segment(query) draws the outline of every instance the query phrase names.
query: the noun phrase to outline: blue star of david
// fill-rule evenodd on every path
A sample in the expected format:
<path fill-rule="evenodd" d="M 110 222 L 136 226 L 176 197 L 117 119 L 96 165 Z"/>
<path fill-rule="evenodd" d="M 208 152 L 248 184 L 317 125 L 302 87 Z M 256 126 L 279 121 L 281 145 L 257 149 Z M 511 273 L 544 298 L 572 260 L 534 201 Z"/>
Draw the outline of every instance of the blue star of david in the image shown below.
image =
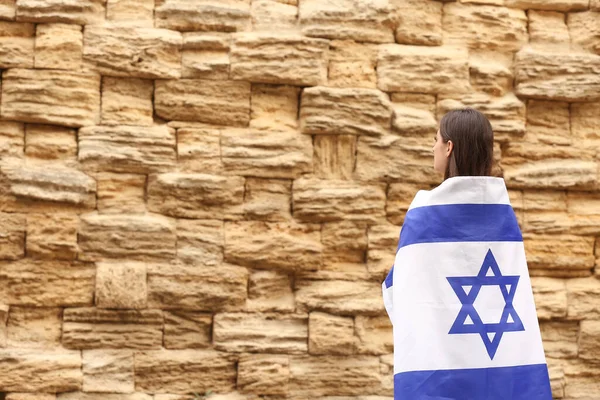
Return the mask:
<path fill-rule="evenodd" d="M 448 334 L 479 334 L 485 344 L 489 357 L 493 360 L 504 333 L 508 332 L 525 331 L 524 327 L 512 303 L 520 276 L 503 276 L 490 248 L 487 253 L 477 276 L 463 277 L 446 277 L 461 302 L 462 307 Z M 505 302 L 504 308 L 499 323 L 483 323 L 477 311 L 474 307 L 474 303 L 480 291 L 482 286 L 499 286 L 501 292 Z M 470 287 L 470 291 L 464 289 Z M 468 324 L 466 318 L 470 318 Z M 492 274 L 488 275 L 490 269 Z M 512 321 L 508 322 L 510 317 Z"/>

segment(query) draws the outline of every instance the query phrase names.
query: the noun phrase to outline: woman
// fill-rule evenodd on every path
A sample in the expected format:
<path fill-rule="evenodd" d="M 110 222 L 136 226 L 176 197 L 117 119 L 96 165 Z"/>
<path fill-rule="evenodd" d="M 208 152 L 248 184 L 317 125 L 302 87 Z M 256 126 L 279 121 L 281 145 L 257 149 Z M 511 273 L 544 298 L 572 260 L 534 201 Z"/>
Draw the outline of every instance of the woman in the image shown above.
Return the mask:
<path fill-rule="evenodd" d="M 552 400 L 550 384 L 526 261 L 522 237 L 503 179 L 491 176 L 493 163 L 493 133 L 491 125 L 484 115 L 473 109 L 451 111 L 442 118 L 433 149 L 435 170 L 444 174 L 444 182 L 433 190 L 418 192 L 407 213 L 401 233 L 394 266 L 383 284 L 384 302 L 394 328 L 394 399 L 402 400 Z"/>

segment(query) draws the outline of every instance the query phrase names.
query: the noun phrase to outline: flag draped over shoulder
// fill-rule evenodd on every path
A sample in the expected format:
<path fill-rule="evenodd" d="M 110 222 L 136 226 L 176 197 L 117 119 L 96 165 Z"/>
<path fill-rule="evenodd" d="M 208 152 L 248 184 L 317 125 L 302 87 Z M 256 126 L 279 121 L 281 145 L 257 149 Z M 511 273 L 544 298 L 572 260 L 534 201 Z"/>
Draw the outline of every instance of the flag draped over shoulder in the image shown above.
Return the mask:
<path fill-rule="evenodd" d="M 394 400 L 552 400 L 552 395 L 521 234 L 503 179 L 491 177 L 455 177 L 448 179 L 434 190 L 418 192 L 405 217 L 394 265 L 383 285 L 384 302 L 393 325 L 394 339 Z"/>

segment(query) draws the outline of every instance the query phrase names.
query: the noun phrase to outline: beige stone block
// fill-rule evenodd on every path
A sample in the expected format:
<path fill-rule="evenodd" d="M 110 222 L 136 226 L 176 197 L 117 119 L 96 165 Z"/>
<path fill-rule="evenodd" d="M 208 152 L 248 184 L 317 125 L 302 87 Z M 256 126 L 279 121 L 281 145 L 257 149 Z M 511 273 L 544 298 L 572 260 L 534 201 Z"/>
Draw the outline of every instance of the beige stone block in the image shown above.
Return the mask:
<path fill-rule="evenodd" d="M 64 319 L 62 338 L 63 346 L 72 349 L 141 349 L 158 348 L 162 346 L 163 326 L 163 316 L 161 310 L 105 310 L 93 308 L 72 308 L 64 310 L 63 321 Z"/>
<path fill-rule="evenodd" d="M 392 0 L 391 3 L 395 6 L 398 17 L 398 26 L 395 32 L 396 43 L 410 45 L 438 46 L 442 44 L 443 35 L 442 22 L 442 13 L 443 3 L 434 1 L 423 2 L 419 0 Z"/>
<path fill-rule="evenodd" d="M 360 185 L 354 182 L 338 180 L 320 180 L 308 178 L 302 178 L 294 181 L 293 202 L 294 217 L 300 220 L 308 222 L 325 222 L 347 220 L 359 222 L 373 222 L 385 217 L 385 188 L 382 184 Z"/>
<path fill-rule="evenodd" d="M 7 325 L 9 313 L 9 306 L 7 305 L 2 304 L 1 306 L 0 304 L 0 348 L 2 348 L 6 347 L 7 343 Z"/>
<path fill-rule="evenodd" d="M 142 175 L 102 172 L 95 175 L 98 189 L 97 200 L 97 207 L 99 212 L 105 214 L 137 214 L 144 213 L 146 210 L 144 197 L 145 193 L 146 176 Z"/>
<path fill-rule="evenodd" d="M 389 224 L 384 225 L 377 225 L 369 227 L 368 232 L 368 240 L 367 263 L 369 273 L 373 276 L 379 277 L 377 279 L 383 280 L 395 262 L 395 255 L 399 239 L 401 227 Z"/>
<path fill-rule="evenodd" d="M 145 263 L 127 262 L 100 262 L 96 264 L 97 268 L 95 300 L 97 308 L 122 309 L 141 309 L 146 308 L 147 302 L 147 269 Z"/>
<path fill-rule="evenodd" d="M 106 4 L 106 19 L 116 24 L 129 26 L 154 27 L 154 8 L 155 4 L 154 0 L 108 0 Z"/>
<path fill-rule="evenodd" d="M 150 264 L 148 268 L 148 306 L 155 308 L 181 310 L 218 311 L 238 310 L 244 306 L 247 296 L 248 272 L 245 268 L 229 265 L 210 266 L 196 265 L 192 266 L 178 265 L 168 265 Z"/>
<path fill-rule="evenodd" d="M 367 249 L 367 226 L 363 223 L 357 223 L 350 221 L 342 221 L 323 224 L 321 233 L 322 235 L 322 243 L 324 247 L 324 257 L 326 263 L 347 262 L 362 263 L 365 259 L 365 253 Z"/>
<path fill-rule="evenodd" d="M 360 356 L 290 356 L 290 381 L 289 386 L 291 395 L 306 398 L 313 398 L 321 396 L 350 396 L 376 392 L 380 388 L 381 380 L 378 357 Z M 343 385 L 338 384 L 343 381 Z"/>
<path fill-rule="evenodd" d="M 588 6 L 588 0 L 504 0 L 505 6 L 522 9 L 547 10 L 556 11 L 578 11 L 585 10 Z"/>
<path fill-rule="evenodd" d="M 533 292 L 537 311 L 538 318 L 542 319 L 563 318 L 567 316 L 567 288 L 564 280 L 544 277 L 532 277 L 531 279 Z"/>
<path fill-rule="evenodd" d="M 18 348 L 53 348 L 60 347 L 62 320 L 62 310 L 59 308 L 27 308 L 11 306 L 6 329 L 7 337 L 7 347 Z"/>
<path fill-rule="evenodd" d="M 59 392 L 80 390 L 82 386 L 81 357 L 80 352 L 61 349 L 52 350 L 26 349 L 0 349 L 0 391 L 5 392 Z"/>
<path fill-rule="evenodd" d="M 568 235 L 544 235 L 524 234 L 524 241 L 529 269 L 562 270 L 568 278 L 570 271 L 581 270 L 591 271 L 594 266 L 594 238 Z"/>
<path fill-rule="evenodd" d="M 33 24 L 17 22 L 0 21 L 0 68 L 32 68 L 34 64 L 34 54 L 35 28 Z"/>
<path fill-rule="evenodd" d="M 244 211 L 247 218 L 255 220 L 274 221 L 285 221 L 291 219 L 291 202 L 292 182 L 287 180 L 248 178 L 246 182 L 244 205 Z"/>
<path fill-rule="evenodd" d="M 569 31 L 566 24 L 566 17 L 564 13 L 551 11 L 541 11 L 531 10 L 528 12 L 530 43 L 537 47 L 548 47 L 556 50 L 559 48 L 568 51 L 570 47 L 570 40 Z"/>
<path fill-rule="evenodd" d="M 540 328 L 545 351 L 547 357 L 558 358 L 576 358 L 578 353 L 579 322 L 554 321 L 550 322 L 544 322 L 540 324 Z"/>
<path fill-rule="evenodd" d="M 209 390 L 216 392 L 229 392 L 235 389 L 236 383 L 236 365 L 234 357 L 230 355 L 209 350 L 191 350 L 163 350 L 136 352 L 135 357 L 135 378 L 136 390 L 153 393 L 178 393 L 183 394 L 193 392 L 203 393 Z"/>
<path fill-rule="evenodd" d="M 217 80 L 225 80 L 229 79 L 230 63 L 229 54 L 231 46 L 231 35 L 226 33 L 207 33 L 190 32 L 183 35 L 182 66 L 182 78 L 191 78 Z"/>
<path fill-rule="evenodd" d="M 208 395 L 211 400 L 255 400 L 257 396 L 253 395 L 244 395 L 237 392 L 232 392 L 225 394 L 215 394 L 209 391 L 207 391 L 204 395 Z M 155 400 L 189 400 L 187 395 L 163 394 L 156 394 L 154 397 Z"/>
<path fill-rule="evenodd" d="M 600 11 L 600 0 L 590 0 L 590 9 L 594 11 Z"/>
<path fill-rule="evenodd" d="M 76 70 L 80 69 L 83 59 L 83 38 L 82 29 L 79 25 L 59 24 L 39 24 L 36 28 L 35 53 L 35 68 L 49 68 L 71 70 Z"/>
<path fill-rule="evenodd" d="M 391 183 L 388 188 L 387 194 L 386 211 L 388 220 L 393 224 L 400 225 L 403 223 L 406 213 L 414 197 L 419 190 L 424 190 L 429 189 L 425 186 L 417 183 L 413 184 L 409 183 Z"/>
<path fill-rule="evenodd" d="M 525 48 L 516 54 L 515 63 L 515 93 L 521 97 L 573 102 L 600 100 L 600 77 L 594 72 L 600 65 L 600 55 L 576 52 L 568 52 L 559 53 L 553 51 L 529 48 Z"/>
<path fill-rule="evenodd" d="M 153 123 L 153 109 L 152 98 L 154 87 L 153 82 L 149 80 L 117 78 L 111 77 L 104 77 L 102 83 L 102 124 L 111 125 L 124 125 L 151 126 Z"/>
<path fill-rule="evenodd" d="M 155 82 L 155 111 L 158 116 L 168 120 L 195 121 L 219 125 L 244 126 L 249 125 L 250 105 L 250 83 L 238 81 L 219 81 L 182 79 L 174 81 L 161 80 Z"/>
<path fill-rule="evenodd" d="M 482 54 L 471 53 L 469 61 L 470 83 L 475 90 L 487 93 L 493 96 L 503 96 L 513 90 L 513 82 L 512 59 L 508 63 L 497 60 L 491 59 L 486 52 Z"/>
<path fill-rule="evenodd" d="M 100 95 L 100 76 L 94 73 L 48 70 L 11 69 L 2 73 L 2 119 L 16 120 L 25 122 L 60 125 L 72 127 L 79 127 L 87 125 L 93 125 L 99 121 Z"/>
<path fill-rule="evenodd" d="M 75 129 L 51 125 L 47 125 L 27 124 L 25 130 L 25 154 L 29 157 L 52 160 L 72 160 L 76 158 L 78 149 L 77 144 L 77 137 Z"/>
<path fill-rule="evenodd" d="M 148 183 L 147 206 L 150 211 L 181 218 L 214 219 L 223 219 L 242 214 L 242 207 L 244 192 L 244 178 L 237 176 L 231 177 L 203 174 L 173 172 L 151 176 Z"/>
<path fill-rule="evenodd" d="M 11 393 L 6 395 L 6 400 L 56 400 L 56 395 L 54 394 L 50 394 L 42 393 L 38 394 L 32 393 Z"/>
<path fill-rule="evenodd" d="M 251 113 L 250 127 L 257 130 L 291 131 L 296 132 L 298 127 L 298 108 L 300 88 L 292 86 L 288 86 L 257 84 L 252 84 L 252 90 Z"/>
<path fill-rule="evenodd" d="M 25 138 L 24 124 L 14 122 L 2 121 L 0 124 L 0 156 L 5 157 L 13 156 L 18 158 L 24 154 Z"/>
<path fill-rule="evenodd" d="M 328 80 L 328 86 L 354 88 L 358 87 L 367 88 L 376 88 L 377 80 L 375 69 L 377 62 L 378 51 L 376 45 L 366 43 L 360 43 L 349 40 L 335 40 L 330 42 L 329 57 Z"/>
<path fill-rule="evenodd" d="M 212 127 L 196 128 L 181 128 L 177 130 L 177 142 L 178 164 L 183 171 L 216 174 L 221 174 L 223 169 L 221 157 L 221 130 Z"/>
<path fill-rule="evenodd" d="M 86 27 L 84 34 L 84 44 L 83 56 L 88 65 L 102 74 L 110 76 L 155 79 L 172 79 L 181 77 L 181 57 L 182 37 L 180 33 L 162 29 L 130 27 L 118 27 L 107 25 Z"/>
<path fill-rule="evenodd" d="M 283 314 L 266 314 L 233 313 L 229 314 L 218 314 L 214 316 L 213 337 L 214 346 L 218 350 L 228 352 L 274 353 L 293 354 L 307 353 L 308 331 L 308 319 L 306 315 Z"/>
<path fill-rule="evenodd" d="M 438 128 L 436 118 L 432 112 L 419 108 L 402 104 L 394 103 L 393 105 L 394 115 L 392 123 L 392 127 L 395 133 L 402 135 L 414 136 L 419 135 L 425 135 L 428 137 L 434 136 Z"/>
<path fill-rule="evenodd" d="M 24 259 L 20 261 L 0 263 L 0 304 L 40 307 L 62 307 L 91 305 L 93 301 L 94 287 L 95 267 L 90 264 L 66 262 L 62 261 Z"/>
<path fill-rule="evenodd" d="M 393 339 L 392 326 L 389 317 L 387 316 L 373 317 L 357 316 L 355 320 L 355 330 L 358 341 L 357 346 L 357 350 L 358 354 L 383 355 L 393 352 Z"/>
<path fill-rule="evenodd" d="M 104 22 L 106 11 L 105 6 L 106 0 L 83 0 L 79 1 L 76 7 L 62 0 L 17 0 L 17 20 L 39 23 L 61 23 L 85 25 L 99 24 Z"/>
<path fill-rule="evenodd" d="M 600 321 L 596 320 L 586 320 L 581 322 L 579 341 L 579 358 L 586 360 L 592 363 L 596 361 L 600 350 Z"/>
<path fill-rule="evenodd" d="M 354 334 L 355 327 L 353 318 L 336 316 L 318 312 L 311 312 L 309 318 L 309 326 L 308 349 L 310 355 L 350 355 L 356 353 L 357 339 Z"/>
<path fill-rule="evenodd" d="M 303 86 L 313 86 L 323 84 L 327 81 L 328 40 L 309 38 L 298 34 L 282 32 L 277 34 L 269 33 L 239 33 L 234 35 L 230 56 L 231 62 L 231 78 L 235 80 L 242 80 L 251 82 Z"/>
<path fill-rule="evenodd" d="M 2 223 L 0 226 L 0 259 L 5 260 L 15 260 L 25 256 L 25 248 L 27 221 L 26 215 L 9 213 L 0 213 L 0 220 Z"/>
<path fill-rule="evenodd" d="M 188 264 L 219 265 L 223 262 L 224 242 L 223 221 L 215 220 L 195 220 L 181 219 L 177 221 L 177 253 L 178 259 Z"/>
<path fill-rule="evenodd" d="M 329 3 L 316 0 L 304 0 L 299 3 L 299 17 L 303 35 L 314 37 L 321 37 L 329 39 L 346 39 L 364 42 L 386 43 L 394 42 L 394 34 L 393 29 L 396 23 L 396 17 L 393 12 L 393 8 L 387 1 L 383 2 L 374 0 L 363 1 L 355 0 L 345 0 Z"/>
<path fill-rule="evenodd" d="M 245 31 L 251 29 L 250 8 L 250 0 L 196 0 L 192 1 L 186 0 L 159 0 L 156 2 L 155 15 L 155 24 L 157 27 L 183 31 L 215 31 L 226 32 Z"/>
<path fill-rule="evenodd" d="M 372 135 L 377 136 L 385 134 L 390 130 L 393 111 L 388 96 L 376 89 L 360 88 L 338 88 L 315 87 L 305 89 L 302 94 L 302 104 L 300 112 L 300 121 L 302 132 L 306 134 L 336 134 L 359 135 Z"/>
<path fill-rule="evenodd" d="M 16 15 L 16 0 L 0 0 L 0 18 L 8 20 L 14 20 Z M 17 399 L 12 399 L 15 400 Z"/>
<path fill-rule="evenodd" d="M 575 319 L 597 319 L 600 314 L 600 310 L 597 305 L 600 294 L 600 280 L 593 278 L 580 278 L 567 281 L 567 288 L 568 304 L 567 317 Z"/>
<path fill-rule="evenodd" d="M 585 146 L 597 146 L 600 142 L 600 132 L 597 127 L 600 126 L 600 102 L 592 102 L 590 103 L 573 103 L 571 106 L 571 132 L 574 138 Z"/>
<path fill-rule="evenodd" d="M 101 350 L 82 350 L 83 391 L 87 392 L 106 393 L 130 393 L 134 391 L 134 361 L 133 352 L 129 350 Z"/>
<path fill-rule="evenodd" d="M 248 288 L 248 299 L 246 305 L 247 310 L 251 312 L 293 312 L 295 309 L 295 301 L 290 278 L 287 273 L 276 271 L 258 270 L 252 272 L 249 277 Z"/>
<path fill-rule="evenodd" d="M 351 179 L 355 164 L 357 139 L 357 135 L 318 135 L 313 138 L 314 156 L 314 164 L 315 174 L 318 178 L 325 179 L 342 179 L 347 180 Z"/>
<path fill-rule="evenodd" d="M 153 396 L 143 393 L 119 394 L 95 393 L 71 392 L 69 393 L 59 393 L 57 396 L 57 400 L 153 400 Z"/>
<path fill-rule="evenodd" d="M 78 254 L 77 235 L 79 220 L 78 215 L 68 214 L 30 214 L 27 218 L 27 255 L 36 258 L 74 260 Z"/>
<path fill-rule="evenodd" d="M 229 223 L 225 224 L 225 260 L 232 263 L 255 268 L 291 271 L 310 270 L 318 270 L 322 263 L 322 253 L 323 249 L 321 244 L 320 225 L 289 223 L 285 222 L 279 223 L 249 222 Z M 274 241 L 278 242 L 278 246 L 271 246 Z"/>
<path fill-rule="evenodd" d="M 298 14 L 298 9 L 297 5 L 288 4 L 274 0 L 254 0 L 251 5 L 252 27 L 252 31 L 267 31 L 271 30 L 284 31 L 296 31 L 299 29 L 297 20 Z"/>
<path fill-rule="evenodd" d="M 92 261 L 107 259 L 126 259 L 145 261 L 143 260 L 172 259 L 176 253 L 176 235 L 174 222 L 167 218 L 154 214 L 137 215 L 133 214 L 100 214 L 94 213 L 82 215 L 79 233 L 80 259 Z"/>
<path fill-rule="evenodd" d="M 548 358 L 547 357 L 548 369 L 550 380 L 551 390 L 554 398 L 564 398 L 565 377 L 564 373 L 563 364 L 564 360 L 556 360 Z"/>
<path fill-rule="evenodd" d="M 289 359 L 287 355 L 248 354 L 240 357 L 238 368 L 237 388 L 243 393 L 250 393 L 260 395 L 285 396 L 288 392 L 290 375 L 289 366 Z"/>
<path fill-rule="evenodd" d="M 321 311 L 337 315 L 382 315 L 385 313 L 381 296 L 381 284 L 379 281 L 375 282 L 364 281 L 318 280 L 298 279 L 295 284 L 296 292 L 296 300 L 299 310 L 317 311 Z"/>
<path fill-rule="evenodd" d="M 536 141 L 548 144 L 565 145 L 569 145 L 573 142 L 570 130 L 570 119 L 569 104 L 564 102 L 557 102 L 530 100 L 527 106 L 527 132 L 526 139 L 529 141 Z"/>
<path fill-rule="evenodd" d="M 600 55 L 600 13 L 591 11 L 587 11 L 580 13 L 570 13 L 567 17 L 567 22 L 571 38 L 571 42 L 574 47 L 589 51 Z"/>
<path fill-rule="evenodd" d="M 312 172 L 312 140 L 310 136 L 300 134 L 299 132 L 238 130 L 224 130 L 221 135 L 221 155 L 224 168 L 227 174 L 268 178 L 296 178 L 303 174 Z"/>
<path fill-rule="evenodd" d="M 165 323 L 164 330 L 164 347 L 168 349 L 209 348 L 212 344 L 212 315 L 204 312 L 174 310 L 164 312 Z"/>

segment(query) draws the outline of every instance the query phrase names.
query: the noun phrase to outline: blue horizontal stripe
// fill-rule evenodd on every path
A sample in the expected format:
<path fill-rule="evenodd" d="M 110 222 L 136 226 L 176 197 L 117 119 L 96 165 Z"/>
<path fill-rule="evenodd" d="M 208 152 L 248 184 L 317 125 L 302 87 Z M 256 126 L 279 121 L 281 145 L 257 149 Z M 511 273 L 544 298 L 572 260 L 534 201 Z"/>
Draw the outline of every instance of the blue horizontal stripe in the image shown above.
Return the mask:
<path fill-rule="evenodd" d="M 522 241 L 522 237 L 514 211 L 510 205 L 496 204 L 453 204 L 449 205 L 424 206 L 412 209 L 407 212 L 403 226 L 398 249 L 412 244 L 446 242 L 494 242 L 505 241 L 509 242 Z"/>
<path fill-rule="evenodd" d="M 429 371 L 416 371 L 396 374 L 394 378 L 394 400 L 551 400 L 552 396 L 547 366 L 543 364 L 507 367 Z"/>

